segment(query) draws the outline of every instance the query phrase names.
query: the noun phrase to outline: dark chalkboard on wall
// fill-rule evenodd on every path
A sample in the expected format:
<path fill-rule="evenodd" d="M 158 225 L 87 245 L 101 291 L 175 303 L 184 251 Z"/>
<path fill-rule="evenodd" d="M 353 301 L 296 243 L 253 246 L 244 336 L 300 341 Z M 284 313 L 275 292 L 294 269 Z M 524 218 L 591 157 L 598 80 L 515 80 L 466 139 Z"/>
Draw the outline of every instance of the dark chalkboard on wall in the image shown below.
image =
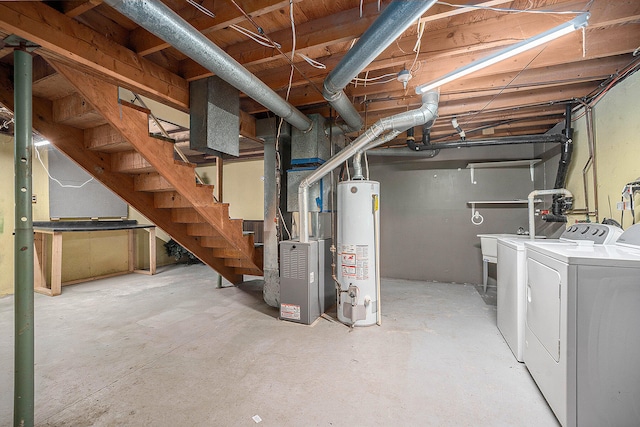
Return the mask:
<path fill-rule="evenodd" d="M 82 184 L 91 179 L 91 176 L 71 160 L 52 146 L 48 145 L 43 147 L 37 147 L 40 152 L 48 151 L 48 167 L 50 175 L 49 182 L 49 217 L 54 218 L 126 218 L 128 214 L 127 204 L 110 190 L 95 179 L 83 185 Z"/>

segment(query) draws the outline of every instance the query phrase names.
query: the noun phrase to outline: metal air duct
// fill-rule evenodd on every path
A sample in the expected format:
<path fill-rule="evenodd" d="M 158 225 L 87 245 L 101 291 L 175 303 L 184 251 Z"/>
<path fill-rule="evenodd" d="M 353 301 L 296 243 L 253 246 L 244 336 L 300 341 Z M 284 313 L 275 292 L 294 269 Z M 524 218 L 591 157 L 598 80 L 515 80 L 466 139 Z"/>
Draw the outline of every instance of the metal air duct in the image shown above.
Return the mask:
<path fill-rule="evenodd" d="M 396 0 L 390 3 L 372 25 L 365 32 L 354 46 L 350 49 L 337 66 L 325 79 L 323 87 L 323 96 L 343 119 L 349 128 L 348 131 L 356 131 L 361 129 L 363 125 L 362 119 L 343 91 L 348 84 L 410 26 L 414 22 L 419 19 L 437 0 L 419 1 Z"/>
<path fill-rule="evenodd" d="M 175 48 L 270 110 L 301 131 L 307 131 L 311 129 L 312 125 L 311 121 L 291 104 L 286 101 L 230 56 L 163 3 L 159 1 L 137 0 L 106 0 L 106 3 L 122 14 L 150 32 L 170 44 Z"/>
<path fill-rule="evenodd" d="M 309 187 L 343 162 L 356 154 L 373 148 L 385 142 L 389 134 L 396 136 L 410 127 L 419 126 L 437 118 L 439 91 L 426 92 L 422 97 L 422 106 L 418 109 L 402 113 L 386 118 L 380 119 L 349 145 L 301 181 L 298 190 L 298 194 L 300 213 L 299 228 L 300 242 L 308 244 L 308 237 Z"/>

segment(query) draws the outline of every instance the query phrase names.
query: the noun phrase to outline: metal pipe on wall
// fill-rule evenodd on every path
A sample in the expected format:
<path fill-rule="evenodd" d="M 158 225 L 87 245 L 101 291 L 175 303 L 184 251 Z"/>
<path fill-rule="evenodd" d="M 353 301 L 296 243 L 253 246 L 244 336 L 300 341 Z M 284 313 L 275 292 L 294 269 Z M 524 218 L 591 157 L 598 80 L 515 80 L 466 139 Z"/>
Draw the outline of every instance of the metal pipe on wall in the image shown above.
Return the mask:
<path fill-rule="evenodd" d="M 363 125 L 362 119 L 343 91 L 345 87 L 395 40 L 414 22 L 419 19 L 437 0 L 417 1 L 395 0 L 390 3 L 371 26 L 363 34 L 356 43 L 347 53 L 336 67 L 326 78 L 323 85 L 323 95 L 345 122 L 351 131 L 356 131 L 361 129 Z"/>
<path fill-rule="evenodd" d="M 15 284 L 15 321 L 14 384 L 14 426 L 33 426 L 34 422 L 34 297 L 33 293 L 34 277 L 34 244 L 32 214 L 32 67 L 32 57 L 27 51 L 16 49 L 14 53 L 14 109 L 15 125 L 14 129 L 15 208 L 14 272 Z"/>
<path fill-rule="evenodd" d="M 552 135 L 537 135 L 508 137 L 493 139 L 472 140 L 448 142 L 432 144 L 433 150 L 427 150 L 415 151 L 405 148 L 392 148 L 368 151 L 368 155 L 387 156 L 400 156 L 423 157 L 429 158 L 434 157 L 440 149 L 478 147 L 506 145 L 546 143 L 563 143 L 567 141 L 566 135 L 558 134 Z"/>
<path fill-rule="evenodd" d="M 591 106 L 586 107 L 586 120 L 587 136 L 590 154 L 590 158 L 592 162 L 593 189 L 594 193 L 594 213 L 596 218 L 596 222 L 599 222 L 598 195 L 597 167 L 596 156 L 593 115 Z M 587 199 L 587 190 L 585 185 L 585 202 Z M 587 204 L 586 208 L 588 211 L 589 205 Z"/>
<path fill-rule="evenodd" d="M 311 129 L 313 122 L 292 105 L 286 101 L 224 51 L 163 3 L 159 1 L 137 0 L 106 0 L 107 4 L 148 31 L 170 44 L 175 48 L 253 99 L 266 107 L 296 128 L 304 132 Z"/>

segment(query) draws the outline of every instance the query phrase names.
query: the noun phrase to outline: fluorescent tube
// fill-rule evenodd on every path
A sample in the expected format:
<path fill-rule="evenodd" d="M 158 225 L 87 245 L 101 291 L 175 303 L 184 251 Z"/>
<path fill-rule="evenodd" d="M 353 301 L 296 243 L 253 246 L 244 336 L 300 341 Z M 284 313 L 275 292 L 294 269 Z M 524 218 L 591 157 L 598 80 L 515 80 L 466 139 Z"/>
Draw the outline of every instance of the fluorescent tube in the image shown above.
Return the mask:
<path fill-rule="evenodd" d="M 590 13 L 583 13 L 572 20 L 524 41 L 520 42 L 480 60 L 475 61 L 443 76 L 431 82 L 416 87 L 416 93 L 421 94 L 489 66 L 551 41 L 579 29 L 587 26 Z"/>

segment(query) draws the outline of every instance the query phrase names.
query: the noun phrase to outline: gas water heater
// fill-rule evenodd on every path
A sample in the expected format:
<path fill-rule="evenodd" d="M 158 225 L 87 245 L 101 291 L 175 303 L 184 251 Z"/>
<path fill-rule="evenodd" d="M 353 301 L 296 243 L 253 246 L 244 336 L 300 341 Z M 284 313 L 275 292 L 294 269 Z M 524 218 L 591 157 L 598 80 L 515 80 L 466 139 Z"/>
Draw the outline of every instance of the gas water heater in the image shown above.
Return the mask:
<path fill-rule="evenodd" d="M 356 326 L 369 326 L 377 323 L 379 307 L 379 270 L 378 266 L 379 236 L 379 182 L 364 180 L 341 181 L 337 187 L 337 234 L 336 238 L 337 262 L 336 275 L 338 284 L 337 301 L 337 314 L 340 321 L 346 324 Z"/>

